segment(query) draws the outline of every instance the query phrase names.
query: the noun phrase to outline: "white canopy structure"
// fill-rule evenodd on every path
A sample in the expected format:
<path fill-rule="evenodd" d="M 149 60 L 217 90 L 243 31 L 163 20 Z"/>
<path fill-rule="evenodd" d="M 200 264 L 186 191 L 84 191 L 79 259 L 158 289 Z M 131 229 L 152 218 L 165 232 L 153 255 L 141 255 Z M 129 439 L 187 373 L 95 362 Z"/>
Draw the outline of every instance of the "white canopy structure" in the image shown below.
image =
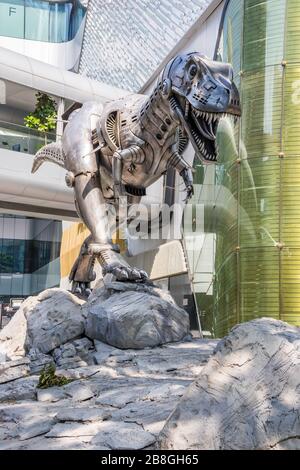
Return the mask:
<path fill-rule="evenodd" d="M 59 97 L 82 103 L 86 101 L 93 100 L 104 102 L 114 99 L 118 99 L 131 93 L 130 92 L 90 79 L 78 74 L 64 70 L 4 48 L 0 47 L 0 79 L 6 80 Z"/>
<path fill-rule="evenodd" d="M 0 212 L 31 215 L 42 217 L 67 220 L 75 220 L 77 216 L 74 205 L 72 191 L 65 186 L 64 178 L 65 172 L 62 168 L 46 163 L 37 174 L 32 175 L 31 170 L 33 155 L 24 152 L 22 148 L 17 151 L 7 145 L 7 148 L 0 148 Z M 92 100 L 104 102 L 122 97 L 130 93 L 124 90 L 83 77 L 72 72 L 66 71 L 12 51 L 0 47 L 0 81 L 2 85 L 2 103 L 5 104 L 5 86 L 9 87 L 10 104 L 17 108 L 19 99 L 21 107 L 34 97 L 36 90 L 73 102 L 81 103 Z M 0 134 L 4 144 L 11 140 L 13 135 L 20 138 L 20 132 L 12 130 L 3 123 L 4 129 Z M 23 134 L 26 138 L 26 127 Z"/>

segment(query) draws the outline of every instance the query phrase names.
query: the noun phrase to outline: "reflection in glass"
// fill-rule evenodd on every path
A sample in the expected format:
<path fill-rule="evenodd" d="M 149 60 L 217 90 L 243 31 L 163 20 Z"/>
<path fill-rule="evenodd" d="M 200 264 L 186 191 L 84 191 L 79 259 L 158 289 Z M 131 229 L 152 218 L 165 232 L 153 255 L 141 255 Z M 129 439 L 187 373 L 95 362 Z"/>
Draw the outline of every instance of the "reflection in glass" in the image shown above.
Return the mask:
<path fill-rule="evenodd" d="M 264 316 L 268 316 L 284 320 L 299 326 L 300 322 L 300 109 L 300 35 L 299 31 L 300 5 L 299 0 L 231 0 L 226 13 L 223 30 L 218 52 L 218 59 L 233 63 L 235 80 L 240 92 L 242 101 L 242 118 L 235 128 L 228 119 L 220 124 L 217 137 L 220 151 L 218 164 L 214 166 L 214 191 L 210 191 L 211 201 L 203 200 L 206 206 L 205 237 L 209 233 L 215 234 L 212 302 L 207 291 L 205 296 L 197 297 L 199 310 L 209 302 L 209 312 L 204 321 L 214 336 L 223 336 L 237 323 Z M 198 279 L 205 267 L 192 265 L 196 270 Z M 202 186 L 211 185 L 211 181 L 204 176 Z M 196 182 L 199 171 L 195 175 Z M 208 194 L 207 190 L 200 194 Z"/>
<path fill-rule="evenodd" d="M 0 35 L 3 36 L 19 38 L 24 38 L 24 0 L 0 0 Z"/>
<path fill-rule="evenodd" d="M 47 42 L 49 34 L 49 4 L 45 2 L 41 2 L 38 0 L 25 0 L 25 38 L 31 40 L 35 40 Z"/>
<path fill-rule="evenodd" d="M 48 143 L 52 142 L 56 140 L 56 135 L 51 133 L 45 133 L 30 129 L 24 126 L 8 123 L 0 120 L 0 148 L 19 152 L 26 153 L 33 155 L 44 145 Z"/>
<path fill-rule="evenodd" d="M 70 41 L 75 37 L 80 27 L 86 13 L 86 8 L 81 4 L 79 0 L 72 0 L 64 2 L 50 2 L 39 0 L 0 0 L 0 36 L 5 36 L 47 42 L 58 43 Z"/>
<path fill-rule="evenodd" d="M 21 297 L 34 294 L 49 287 L 58 286 L 60 282 L 60 273 L 59 260 L 62 230 L 61 222 L 42 219 L 35 219 L 24 217 L 0 215 L 0 301 L 8 302 L 10 297 L 21 296 Z"/>
<path fill-rule="evenodd" d="M 69 35 L 69 31 L 70 19 L 72 8 L 72 3 L 62 4 L 54 3 L 49 5 L 50 10 L 49 21 L 49 42 L 58 43 L 68 41 Z M 75 32 L 74 37 L 77 31 Z"/>

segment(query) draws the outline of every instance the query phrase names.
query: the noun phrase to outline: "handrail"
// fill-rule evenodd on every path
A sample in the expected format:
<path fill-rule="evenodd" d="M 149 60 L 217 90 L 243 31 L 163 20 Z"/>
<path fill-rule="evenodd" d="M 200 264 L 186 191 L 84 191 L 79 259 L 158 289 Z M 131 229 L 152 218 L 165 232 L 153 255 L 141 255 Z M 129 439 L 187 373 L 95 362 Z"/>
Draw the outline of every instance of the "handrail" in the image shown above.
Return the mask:
<path fill-rule="evenodd" d="M 27 127 L 27 126 L 0 120 L 0 127 L 3 127 L 9 129 L 19 128 L 20 130 L 28 135 L 34 135 L 34 136 L 43 138 L 46 136 L 51 136 L 55 141 L 57 133 L 53 132 L 45 131 L 41 131 Z"/>
<path fill-rule="evenodd" d="M 17 152 L 26 153 L 26 154 L 35 155 L 38 150 L 44 145 L 56 141 L 58 136 L 54 133 L 46 132 L 39 131 L 19 124 L 11 123 L 4 121 L 0 121 L 0 148 Z"/>

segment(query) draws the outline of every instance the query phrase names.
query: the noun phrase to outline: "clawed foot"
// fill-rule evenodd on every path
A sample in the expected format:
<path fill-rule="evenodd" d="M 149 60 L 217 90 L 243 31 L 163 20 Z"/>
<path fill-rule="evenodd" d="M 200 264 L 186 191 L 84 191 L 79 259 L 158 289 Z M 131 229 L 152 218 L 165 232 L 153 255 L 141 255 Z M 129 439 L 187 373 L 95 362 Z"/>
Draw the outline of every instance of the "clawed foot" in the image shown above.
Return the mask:
<path fill-rule="evenodd" d="M 77 282 L 73 281 L 72 286 L 71 292 L 76 295 L 78 295 L 85 298 L 88 298 L 92 291 L 90 287 L 90 283 L 88 282 Z"/>
<path fill-rule="evenodd" d="M 142 270 L 128 266 L 122 264 L 118 262 L 113 262 L 103 267 L 103 276 L 107 274 L 111 274 L 115 276 L 118 281 L 143 282 L 148 281 L 148 276 L 146 272 Z"/>

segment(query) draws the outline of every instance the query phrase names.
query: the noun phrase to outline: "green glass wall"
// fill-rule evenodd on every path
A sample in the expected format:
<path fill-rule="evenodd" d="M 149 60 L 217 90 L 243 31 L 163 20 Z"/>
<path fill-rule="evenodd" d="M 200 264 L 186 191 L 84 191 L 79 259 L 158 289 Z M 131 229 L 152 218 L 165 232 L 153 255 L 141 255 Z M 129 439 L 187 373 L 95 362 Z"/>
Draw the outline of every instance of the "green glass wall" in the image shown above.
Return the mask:
<path fill-rule="evenodd" d="M 206 320 L 214 336 L 223 336 L 237 323 L 265 316 L 276 318 L 300 326 L 300 4 L 299 0 L 231 0 L 226 13 L 219 51 L 220 59 L 233 63 L 236 84 L 240 90 L 243 115 L 237 126 L 230 120 L 222 120 L 217 136 L 220 150 L 219 162 L 214 167 L 214 192 L 205 224 L 205 231 L 215 233 L 216 239 L 214 252 L 213 294 Z M 198 178 L 196 170 L 194 183 L 199 183 Z M 200 313 L 202 300 L 198 297 Z"/>

